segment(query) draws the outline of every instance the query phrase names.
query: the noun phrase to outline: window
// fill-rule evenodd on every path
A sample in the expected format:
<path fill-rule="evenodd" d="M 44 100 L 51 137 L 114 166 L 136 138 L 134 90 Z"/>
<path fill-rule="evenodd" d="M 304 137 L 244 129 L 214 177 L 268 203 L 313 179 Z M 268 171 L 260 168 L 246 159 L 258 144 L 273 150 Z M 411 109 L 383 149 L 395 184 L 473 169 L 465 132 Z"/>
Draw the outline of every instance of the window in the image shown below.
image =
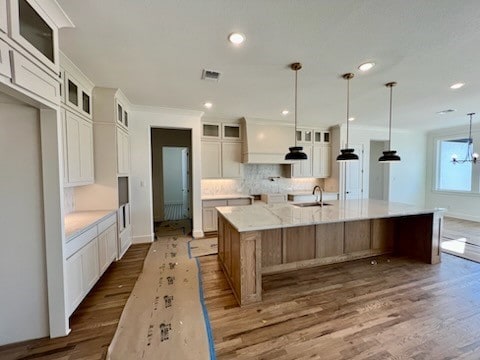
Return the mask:
<path fill-rule="evenodd" d="M 455 138 L 451 137 L 437 140 L 437 169 L 436 190 L 441 191 L 479 192 L 479 184 L 480 176 L 479 163 L 475 164 L 471 162 L 459 163 L 461 162 L 454 163 L 451 156 L 455 156 L 460 161 L 466 158 L 467 154 L 475 152 L 475 142 L 470 142 L 468 138 Z"/>

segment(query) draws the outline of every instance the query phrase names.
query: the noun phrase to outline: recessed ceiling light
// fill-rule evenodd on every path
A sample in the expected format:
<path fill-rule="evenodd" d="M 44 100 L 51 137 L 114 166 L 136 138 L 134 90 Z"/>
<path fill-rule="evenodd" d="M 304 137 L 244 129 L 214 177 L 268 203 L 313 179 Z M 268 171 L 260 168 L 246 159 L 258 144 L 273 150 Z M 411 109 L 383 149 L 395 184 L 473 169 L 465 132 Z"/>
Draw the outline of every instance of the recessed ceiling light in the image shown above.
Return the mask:
<path fill-rule="evenodd" d="M 213 104 L 210 102 L 205 102 L 204 105 L 204 107 L 208 109 L 212 108 Z"/>
<path fill-rule="evenodd" d="M 449 87 L 452 89 L 459 89 L 465 85 L 465 83 L 456 83 L 452 85 Z"/>
<path fill-rule="evenodd" d="M 365 72 L 371 69 L 375 66 L 375 63 L 373 62 L 367 62 L 362 64 L 357 68 L 361 71 L 364 72 Z"/>
<path fill-rule="evenodd" d="M 285 116 L 289 114 L 289 111 L 285 109 L 285 110 L 282 111 L 282 115 Z"/>
<path fill-rule="evenodd" d="M 436 114 L 441 115 L 443 115 L 449 113 L 457 111 L 454 109 L 445 109 L 447 110 L 443 110 L 436 113 Z"/>
<path fill-rule="evenodd" d="M 355 117 L 349 117 L 348 120 L 350 121 L 354 121 L 355 119 Z"/>
<path fill-rule="evenodd" d="M 228 36 L 228 40 L 235 45 L 239 45 L 243 43 L 245 40 L 245 35 L 241 33 L 238 33 L 234 32 L 236 33 L 232 33 Z"/>

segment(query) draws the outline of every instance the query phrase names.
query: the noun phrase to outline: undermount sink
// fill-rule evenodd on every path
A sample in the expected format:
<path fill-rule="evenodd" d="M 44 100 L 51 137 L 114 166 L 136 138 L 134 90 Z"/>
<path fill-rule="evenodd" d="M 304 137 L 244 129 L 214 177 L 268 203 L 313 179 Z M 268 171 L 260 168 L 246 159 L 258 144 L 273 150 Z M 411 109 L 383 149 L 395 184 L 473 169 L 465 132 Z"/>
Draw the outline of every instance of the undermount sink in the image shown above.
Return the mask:
<path fill-rule="evenodd" d="M 326 206 L 330 206 L 333 204 L 325 203 L 322 204 L 318 202 L 310 202 L 308 203 L 301 203 L 293 204 L 294 206 L 301 207 L 319 207 Z"/>

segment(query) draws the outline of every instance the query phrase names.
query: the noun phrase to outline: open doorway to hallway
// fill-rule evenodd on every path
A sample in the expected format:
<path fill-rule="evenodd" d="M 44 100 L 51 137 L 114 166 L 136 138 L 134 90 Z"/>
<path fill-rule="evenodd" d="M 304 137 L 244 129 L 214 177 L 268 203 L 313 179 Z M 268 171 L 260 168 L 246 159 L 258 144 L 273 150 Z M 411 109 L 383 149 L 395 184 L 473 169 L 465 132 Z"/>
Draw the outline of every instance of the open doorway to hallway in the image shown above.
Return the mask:
<path fill-rule="evenodd" d="M 191 233 L 192 225 L 192 219 L 191 162 L 191 130 L 157 128 L 151 128 L 152 173 L 153 215 L 156 238 L 163 236 L 178 235 L 186 235 Z"/>

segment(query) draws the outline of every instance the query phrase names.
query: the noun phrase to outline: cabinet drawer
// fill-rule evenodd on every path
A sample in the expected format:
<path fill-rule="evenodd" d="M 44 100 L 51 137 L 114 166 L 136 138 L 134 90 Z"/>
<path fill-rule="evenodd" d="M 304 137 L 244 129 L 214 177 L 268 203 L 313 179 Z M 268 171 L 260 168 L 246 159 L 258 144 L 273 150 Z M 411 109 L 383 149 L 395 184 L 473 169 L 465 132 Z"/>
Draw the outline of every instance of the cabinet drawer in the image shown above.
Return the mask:
<path fill-rule="evenodd" d="M 0 40 L 0 75 L 7 76 L 5 77 L 11 78 L 11 66 L 9 52 L 9 46 L 4 42 Z"/>
<path fill-rule="evenodd" d="M 18 86 L 44 99 L 56 104 L 60 102 L 60 84 L 58 80 L 49 75 L 27 59 L 15 51 L 13 51 L 12 62 L 13 60 L 12 75 L 12 82 Z"/>
<path fill-rule="evenodd" d="M 227 200 L 204 200 L 203 203 L 203 208 L 213 207 L 226 206 L 227 206 Z"/>
<path fill-rule="evenodd" d="M 229 199 L 227 203 L 228 203 L 228 206 L 233 206 L 250 205 L 251 203 L 251 199 L 249 198 L 242 198 L 238 199 Z"/>
<path fill-rule="evenodd" d="M 97 226 L 94 226 L 81 234 L 68 241 L 65 247 L 65 257 L 68 258 L 82 248 L 96 237 L 98 233 L 97 230 Z"/>
<path fill-rule="evenodd" d="M 116 220 L 116 216 L 117 215 L 113 214 L 98 224 L 98 233 L 102 233 L 103 232 L 112 225 L 115 224 Z"/>

